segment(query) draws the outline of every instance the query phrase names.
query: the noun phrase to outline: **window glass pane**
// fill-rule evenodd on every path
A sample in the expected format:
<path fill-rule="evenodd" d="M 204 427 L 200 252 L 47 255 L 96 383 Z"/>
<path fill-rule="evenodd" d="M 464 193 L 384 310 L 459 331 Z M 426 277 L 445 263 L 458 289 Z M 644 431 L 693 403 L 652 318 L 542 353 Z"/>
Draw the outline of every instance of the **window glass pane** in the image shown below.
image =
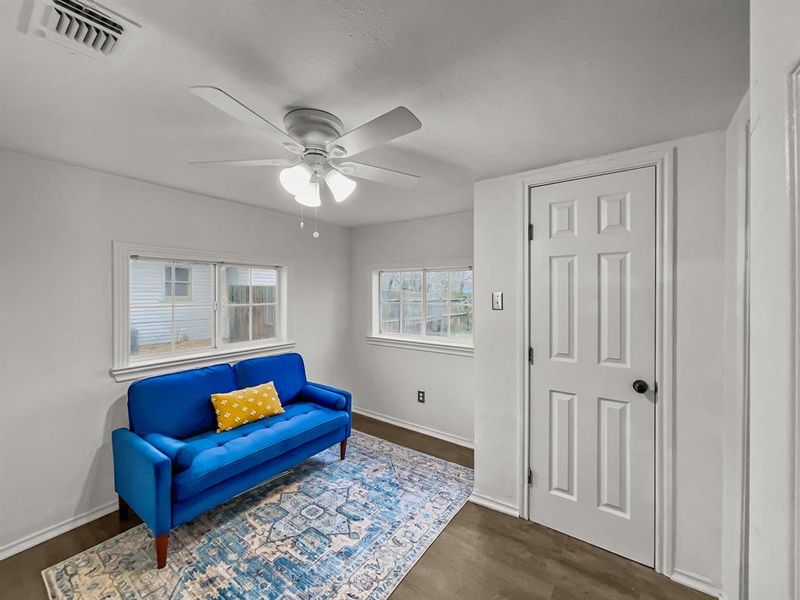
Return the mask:
<path fill-rule="evenodd" d="M 276 321 L 277 307 L 268 305 L 257 305 L 253 307 L 252 315 L 253 321 L 253 340 L 274 338 L 277 336 L 276 329 Z"/>
<path fill-rule="evenodd" d="M 224 297 L 229 304 L 247 304 L 250 300 L 250 269 L 237 267 L 225 267 L 224 271 L 225 291 Z"/>
<path fill-rule="evenodd" d="M 426 296 L 428 300 L 443 300 L 447 298 L 448 282 L 448 272 L 444 271 L 429 271 L 426 275 Z"/>
<path fill-rule="evenodd" d="M 175 325 L 175 351 L 201 350 L 213 347 L 214 315 L 212 305 L 202 305 L 191 302 L 190 303 L 176 304 L 174 313 Z"/>
<path fill-rule="evenodd" d="M 408 335 L 421 335 L 422 331 L 422 303 L 418 301 L 412 302 L 406 302 L 404 301 L 402 305 L 402 333 Z"/>
<path fill-rule="evenodd" d="M 252 292 L 253 298 L 252 300 L 253 304 L 265 304 L 267 301 L 267 291 L 269 289 L 265 286 L 255 286 L 255 284 L 252 288 Z"/>
<path fill-rule="evenodd" d="M 190 268 L 187 266 L 175 266 L 175 282 L 190 282 Z"/>
<path fill-rule="evenodd" d="M 224 306 L 222 313 L 222 335 L 224 343 L 234 343 L 238 342 L 249 341 L 250 313 L 250 306 Z"/>
<path fill-rule="evenodd" d="M 396 272 L 385 272 L 380 274 L 380 299 L 387 301 L 399 301 L 401 293 L 401 274 Z"/>
<path fill-rule="evenodd" d="M 210 264 L 194 264 L 191 268 L 191 284 L 189 284 L 189 293 L 193 302 L 211 305 L 214 301 L 214 266 Z"/>
<path fill-rule="evenodd" d="M 450 321 L 450 337 L 457 338 L 472 338 L 472 306 L 470 305 L 455 302 L 450 305 L 451 310 Z"/>
<path fill-rule="evenodd" d="M 401 273 L 402 293 L 402 298 L 403 302 L 410 301 L 410 302 L 421 301 L 422 297 L 422 271 L 417 271 L 415 272 L 405 272 Z"/>
<path fill-rule="evenodd" d="M 433 302 L 427 302 L 426 327 L 426 335 L 437 336 L 448 336 L 448 305 L 446 301 L 435 301 Z"/>
<path fill-rule="evenodd" d="M 198 295 L 191 299 L 192 284 L 186 282 L 172 283 L 172 261 L 133 259 L 130 264 L 129 309 L 130 357 L 146 358 L 150 355 L 159 355 L 213 347 L 214 343 L 213 278 L 214 266 L 205 262 L 182 266 L 192 272 L 188 275 L 184 272 L 185 279 L 196 278 Z M 173 305 L 172 288 L 180 297 L 180 303 Z"/>
<path fill-rule="evenodd" d="M 140 357 L 168 353 L 172 352 L 172 307 L 171 303 L 167 305 L 161 303 L 157 305 L 143 306 L 130 306 L 130 357 Z M 161 276 L 161 269 L 156 269 L 155 272 L 160 282 Z"/>
<path fill-rule="evenodd" d="M 165 302 L 164 276 L 167 271 L 171 272 L 171 262 L 145 259 L 132 259 L 130 263 L 129 276 L 129 350 L 131 358 L 172 352 L 172 310 L 171 297 Z"/>
<path fill-rule="evenodd" d="M 132 259 L 130 263 L 129 276 L 129 298 L 131 306 L 136 306 L 158 304 L 164 304 L 164 273 L 166 268 L 171 268 L 170 262 L 140 259 Z"/>
<path fill-rule="evenodd" d="M 422 308 L 421 304 L 422 296 L 422 285 L 423 275 L 421 271 L 409 271 L 399 273 L 402 305 L 401 312 L 401 333 L 405 335 L 421 335 L 422 331 Z"/>
<path fill-rule="evenodd" d="M 380 332 L 385 333 L 400 334 L 400 302 L 382 302 L 380 307 L 381 315 Z"/>
<path fill-rule="evenodd" d="M 447 305 L 448 289 L 448 273 L 445 271 L 430 271 L 425 274 L 426 296 L 427 301 L 426 308 L 426 327 L 425 334 L 432 336 L 448 336 L 448 309 Z"/>
<path fill-rule="evenodd" d="M 473 288 L 472 281 L 472 271 L 451 271 L 449 274 L 449 295 L 450 299 L 472 303 Z"/>
<path fill-rule="evenodd" d="M 224 268 L 223 296 L 224 300 L 222 323 L 222 343 L 233 343 L 277 338 L 277 289 L 279 276 L 277 268 L 258 268 L 229 266 Z"/>
<path fill-rule="evenodd" d="M 271 302 L 275 302 L 277 297 L 277 271 L 273 269 L 252 269 L 252 302 L 255 304 L 261 304 Z"/>
<path fill-rule="evenodd" d="M 472 337 L 473 308 L 473 273 L 470 269 L 465 271 L 450 271 L 449 276 L 450 322 L 450 337 L 468 339 Z"/>

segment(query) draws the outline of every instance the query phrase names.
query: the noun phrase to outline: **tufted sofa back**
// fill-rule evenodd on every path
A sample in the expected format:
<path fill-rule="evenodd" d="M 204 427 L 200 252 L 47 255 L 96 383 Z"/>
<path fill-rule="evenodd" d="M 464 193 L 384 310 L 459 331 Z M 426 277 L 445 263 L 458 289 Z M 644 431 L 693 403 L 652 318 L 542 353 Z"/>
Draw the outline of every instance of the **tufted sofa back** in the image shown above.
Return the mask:
<path fill-rule="evenodd" d="M 233 367 L 227 363 L 138 380 L 128 387 L 128 406 L 130 429 L 141 436 L 151 433 L 159 433 L 176 438 L 183 438 L 214 428 L 216 424 L 216 418 L 210 399 L 211 394 L 228 392 L 238 388 Z"/>
<path fill-rule="evenodd" d="M 302 355 L 295 353 L 288 353 L 279 355 L 249 359 L 236 363 L 234 367 L 236 378 L 240 388 L 256 386 L 273 380 L 282 404 L 285 405 L 293 401 L 302 388 L 307 384 L 306 374 Z"/>
<path fill-rule="evenodd" d="M 141 436 L 153 433 L 160 433 L 174 438 L 181 439 L 216 428 L 216 418 L 210 399 L 213 393 L 222 393 L 273 381 L 283 405 L 290 403 L 307 383 L 303 359 L 298 353 L 243 360 L 235 365 L 222 364 L 143 379 L 130 384 L 128 391 L 128 408 L 130 429 Z"/>

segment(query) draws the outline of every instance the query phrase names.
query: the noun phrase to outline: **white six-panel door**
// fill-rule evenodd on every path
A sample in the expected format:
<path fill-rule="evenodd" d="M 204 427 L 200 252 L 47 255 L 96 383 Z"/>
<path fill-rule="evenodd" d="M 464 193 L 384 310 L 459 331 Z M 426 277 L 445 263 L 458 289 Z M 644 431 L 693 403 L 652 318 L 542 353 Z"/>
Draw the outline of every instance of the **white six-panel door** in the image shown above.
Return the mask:
<path fill-rule="evenodd" d="M 534 353 L 531 369 L 531 520 L 650 566 L 654 566 L 655 492 L 655 283 L 655 167 L 648 167 L 531 188 L 530 212 L 535 234 L 531 246 L 531 340 Z M 640 394 L 632 388 L 636 379 L 646 383 L 650 389 Z"/>

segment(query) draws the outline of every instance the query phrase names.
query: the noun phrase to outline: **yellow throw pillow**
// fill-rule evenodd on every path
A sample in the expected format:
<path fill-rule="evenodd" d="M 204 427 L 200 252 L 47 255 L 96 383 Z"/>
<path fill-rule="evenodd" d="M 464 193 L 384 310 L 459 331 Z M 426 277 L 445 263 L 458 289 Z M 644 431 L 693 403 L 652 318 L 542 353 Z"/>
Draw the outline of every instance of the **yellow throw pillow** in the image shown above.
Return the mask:
<path fill-rule="evenodd" d="M 267 417 L 284 413 L 278 394 L 272 381 L 257 386 L 236 390 L 226 393 L 212 394 L 211 398 L 217 417 L 218 426 L 217 432 L 228 431 L 248 423 Z"/>

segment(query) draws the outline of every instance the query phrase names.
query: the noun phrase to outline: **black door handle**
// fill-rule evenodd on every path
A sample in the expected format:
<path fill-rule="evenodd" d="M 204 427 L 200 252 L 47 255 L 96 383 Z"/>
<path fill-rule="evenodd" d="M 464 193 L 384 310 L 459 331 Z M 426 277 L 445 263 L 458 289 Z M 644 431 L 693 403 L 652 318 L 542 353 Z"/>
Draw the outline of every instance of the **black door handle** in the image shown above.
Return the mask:
<path fill-rule="evenodd" d="M 644 394 L 649 390 L 649 386 L 647 382 L 640 379 L 638 379 L 633 382 L 632 387 L 634 391 L 640 394 Z"/>

